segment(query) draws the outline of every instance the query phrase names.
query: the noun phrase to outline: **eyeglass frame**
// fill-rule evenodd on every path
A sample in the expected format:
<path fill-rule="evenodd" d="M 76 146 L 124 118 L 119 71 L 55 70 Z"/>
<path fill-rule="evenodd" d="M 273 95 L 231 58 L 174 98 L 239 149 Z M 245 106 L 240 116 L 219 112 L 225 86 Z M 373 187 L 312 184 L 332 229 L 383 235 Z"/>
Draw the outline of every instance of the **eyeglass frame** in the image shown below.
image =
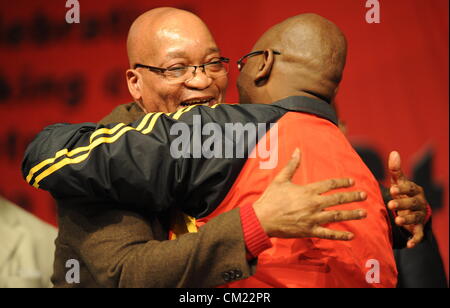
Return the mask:
<path fill-rule="evenodd" d="M 240 58 L 237 62 L 238 70 L 241 71 L 243 67 L 242 63 L 245 59 L 259 55 L 261 55 L 265 53 L 265 50 L 262 50 L 258 51 L 254 51 L 247 54 Z M 281 52 L 274 50 L 272 50 L 275 55 L 281 55 Z"/>
<path fill-rule="evenodd" d="M 213 61 L 199 65 L 190 65 L 179 67 L 173 68 L 173 70 L 172 71 L 192 67 L 194 68 L 192 75 L 195 75 L 197 68 L 202 68 L 203 72 L 206 73 L 206 66 L 209 65 L 219 62 L 229 63 L 231 59 L 224 57 L 220 57 L 219 60 Z M 167 76 L 163 74 L 167 71 L 171 70 L 171 68 L 164 68 L 146 65 L 138 63 L 134 65 L 134 69 L 139 68 L 143 68 L 153 72 L 159 73 L 163 75 L 167 78 Z M 185 82 L 191 79 L 186 79 L 184 82 Z M 227 71 L 224 75 L 228 74 L 228 71 Z"/>

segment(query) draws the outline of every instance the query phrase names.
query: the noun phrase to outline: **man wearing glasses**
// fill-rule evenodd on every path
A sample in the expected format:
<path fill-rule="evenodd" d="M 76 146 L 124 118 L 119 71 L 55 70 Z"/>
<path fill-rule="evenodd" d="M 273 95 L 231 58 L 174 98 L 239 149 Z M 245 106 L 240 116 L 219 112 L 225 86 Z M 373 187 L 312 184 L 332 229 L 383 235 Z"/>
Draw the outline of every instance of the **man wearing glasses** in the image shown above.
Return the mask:
<path fill-rule="evenodd" d="M 197 38 L 192 41 L 182 30 L 184 25 L 180 14 L 187 14 L 169 9 L 163 9 L 152 12 L 136 21 L 131 28 L 127 46 L 130 59 L 130 66 L 134 68 L 127 71 L 128 87 L 135 101 L 144 112 L 160 111 L 155 114 L 149 114 L 134 127 L 130 128 L 120 124 L 109 129 L 105 128 L 97 131 L 88 137 L 93 144 L 101 142 L 114 143 L 114 139 L 127 140 L 123 137 L 132 136 L 126 131 L 135 130 L 143 134 L 150 133 L 158 140 L 164 135 L 158 135 L 162 123 L 170 123 L 169 119 L 177 120 L 197 105 L 214 105 L 223 101 L 225 88 L 227 84 L 226 73 L 227 59 L 221 57 L 208 31 L 194 31 Z M 208 273 L 214 276 L 220 259 L 227 255 L 226 250 L 237 248 L 232 243 L 220 242 L 225 249 L 215 254 L 204 246 L 193 245 L 190 250 L 183 250 L 188 256 L 177 254 L 176 243 L 159 244 L 162 253 L 156 257 L 173 260 L 164 266 L 158 269 L 159 262 L 155 263 L 147 262 L 138 273 L 133 267 L 134 263 L 130 261 L 130 254 L 132 260 L 148 261 L 149 253 L 143 245 L 137 246 L 121 241 L 114 235 L 124 233 L 124 240 L 141 244 L 152 240 L 151 232 L 147 230 L 148 237 L 141 235 L 145 229 L 136 228 L 136 216 L 127 224 L 126 219 L 118 220 L 116 210 L 111 210 L 107 213 L 95 211 L 92 205 L 87 204 L 85 211 L 90 214 L 81 214 L 83 206 L 72 201 L 64 201 L 72 206 L 60 205 L 60 216 L 66 219 L 66 233 L 59 236 L 61 250 L 67 249 L 61 256 L 79 254 L 87 265 L 85 276 L 99 275 L 95 279 L 100 286 L 176 286 L 210 286 L 220 284 L 216 276 L 209 281 L 205 276 L 205 263 L 208 267 Z M 239 244 L 241 251 L 239 260 L 247 262 L 243 256 L 244 246 L 254 258 L 270 246 L 264 236 L 291 237 L 312 237 L 347 240 L 352 239 L 352 234 L 344 231 L 334 231 L 320 227 L 321 224 L 338 221 L 361 219 L 366 213 L 356 210 L 328 213 L 321 210 L 337 203 L 366 199 L 361 195 L 334 201 L 321 199 L 318 206 L 320 211 L 312 213 L 317 219 L 305 229 L 301 230 L 300 226 L 291 223 L 292 230 L 285 230 L 290 221 L 282 220 L 282 212 L 290 207 L 283 203 L 289 200 L 288 194 L 284 194 L 280 202 L 273 200 L 271 206 L 261 206 L 261 200 L 255 200 L 255 206 L 245 206 L 241 208 L 240 214 L 242 230 L 239 225 L 233 225 L 243 231 L 246 245 Z M 30 183 L 37 187 L 48 184 L 52 177 L 52 173 L 62 171 L 59 166 L 72 167 L 73 159 L 81 161 L 89 156 L 94 146 L 90 146 L 88 152 L 74 158 L 68 158 L 84 150 L 66 153 L 58 152 L 52 162 L 34 164 L 30 155 L 25 159 L 25 175 Z M 154 209 L 172 203 L 171 195 L 176 199 L 176 193 L 180 186 L 174 186 L 176 191 L 170 191 L 170 195 L 161 190 L 161 201 L 154 197 L 144 198 L 139 192 L 134 195 L 137 201 L 132 200 L 133 194 L 143 187 L 135 186 L 128 186 L 123 190 L 111 192 L 111 200 L 124 201 L 122 208 L 128 208 L 127 199 L 145 213 L 145 202 Z M 222 282 L 228 282 L 242 278 L 252 273 L 248 266 L 246 272 L 242 272 L 243 264 L 235 262 L 232 268 L 221 272 Z M 265 102 L 254 99 L 256 95 L 262 95 L 259 91 L 243 91 L 240 86 L 241 101 Z M 265 51 L 250 54 L 245 57 L 261 55 L 273 62 L 274 55 L 281 55 L 279 51 L 263 49 Z M 164 177 L 165 170 L 170 174 L 173 170 L 163 168 L 165 157 L 170 160 L 169 154 L 163 156 L 160 172 L 149 173 L 150 177 Z M 88 221 L 92 225 L 100 225 L 89 232 L 77 224 L 77 220 L 86 223 L 85 216 L 95 220 Z M 201 239 L 206 237 L 206 233 L 213 233 L 212 221 L 203 226 L 197 237 Z M 267 72 L 256 75 L 255 84 L 262 85 L 268 82 Z M 64 285 L 62 279 L 63 273 L 57 271 L 62 268 L 62 264 L 56 264 L 55 282 Z M 93 196 L 100 196 L 106 192 L 105 187 L 93 186 Z M 129 116 L 138 115 L 139 111 L 135 105 L 125 107 Z M 204 181 L 205 190 L 213 188 L 221 183 Z M 333 116 L 325 106 L 323 117 L 333 122 Z M 316 192 L 320 194 L 328 190 L 325 183 L 321 183 L 322 189 L 315 185 Z M 327 99 L 335 93 L 322 92 L 317 98 Z M 153 34 L 147 43 L 142 27 Z M 195 208 L 194 202 L 203 203 L 195 198 L 184 201 Z M 55 197 L 64 197 L 64 191 L 52 190 Z M 191 243 L 195 243 L 195 234 L 189 234 L 179 239 L 194 239 Z M 166 185 L 166 181 L 162 180 L 159 189 L 170 190 Z M 117 254 L 118 259 L 112 258 L 104 249 L 108 247 L 108 252 Z M 199 179 L 193 178 L 185 185 L 192 186 Z M 248 72 L 240 77 L 241 85 L 248 76 Z M 223 193 L 216 193 L 216 201 L 224 197 Z M 145 152 L 145 147 L 137 149 L 133 143 L 133 150 Z M 214 210 L 214 207 L 203 209 L 203 213 Z M 111 245 L 99 247 L 99 241 Z M 76 187 L 72 186 L 74 194 L 80 193 Z M 172 267 L 173 271 L 168 275 L 168 264 Z M 344 187 L 350 186 L 348 182 L 337 186 Z M 252 237 L 257 239 L 256 243 L 249 243 Z M 98 166 L 100 174 L 103 169 L 101 162 Z M 196 273 L 191 272 L 197 268 L 204 269 Z M 73 234 L 83 234 L 74 240 Z M 209 259 L 203 263 L 202 254 Z M 128 172 L 126 165 L 120 172 Z M 260 110 L 261 106 L 255 106 L 253 110 Z M 67 182 L 60 178 L 63 187 Z M 173 267 L 179 260 L 181 266 Z M 242 204 L 226 204 L 235 207 Z M 193 63 L 205 63 L 201 65 L 190 65 Z M 101 196 L 98 201 L 94 199 L 91 203 L 100 202 Z M 168 140 L 159 140 L 163 145 Z M 120 181 L 128 175 L 122 174 Z M 47 163 L 52 164 L 49 168 L 45 168 Z M 122 121 L 116 117 L 113 122 Z M 215 236 L 222 235 L 216 230 Z M 245 60 L 240 60 L 241 68 Z M 176 182 L 176 177 L 168 176 Z M 226 230 L 232 233 L 233 227 Z M 154 244 L 152 253 L 157 250 Z M 143 46 L 152 46 L 152 48 L 143 48 Z M 306 96 L 312 96 L 305 90 Z M 272 186 L 267 189 L 269 195 Z M 92 151 L 93 156 L 99 151 Z M 153 191 L 159 188 L 152 186 Z M 48 136 L 44 136 L 44 140 L 48 140 Z M 206 205 L 214 205 L 214 201 Z M 136 236 L 141 238 L 132 238 L 131 235 Z M 163 274 L 164 278 L 156 278 Z M 128 177 L 133 177 L 133 171 Z M 64 257 L 59 261 L 64 263 Z M 153 59 L 147 63 L 146 59 Z M 120 142 L 113 145 L 120 146 Z M 189 106 L 183 110 L 183 106 Z M 53 131 L 47 131 L 51 135 Z M 235 217 L 238 212 L 234 211 Z"/>

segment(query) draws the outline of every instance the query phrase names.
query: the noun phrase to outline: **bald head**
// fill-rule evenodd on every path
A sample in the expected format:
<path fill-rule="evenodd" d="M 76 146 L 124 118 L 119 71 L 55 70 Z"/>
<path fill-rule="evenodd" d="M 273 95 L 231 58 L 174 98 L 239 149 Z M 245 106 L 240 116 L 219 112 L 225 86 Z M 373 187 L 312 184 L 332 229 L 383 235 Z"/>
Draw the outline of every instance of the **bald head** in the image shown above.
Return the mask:
<path fill-rule="evenodd" d="M 274 56 L 274 67 L 270 73 L 270 78 L 275 81 L 275 85 L 286 95 L 295 95 L 294 91 L 304 92 L 331 101 L 341 80 L 346 60 L 347 46 L 345 37 L 339 28 L 332 22 L 316 14 L 302 14 L 290 18 L 270 28 L 256 43 L 253 50 L 274 50 L 282 52 L 280 56 Z"/>
<path fill-rule="evenodd" d="M 194 14 L 186 11 L 173 8 L 164 7 L 151 10 L 139 16 L 132 25 L 129 31 L 127 43 L 127 48 L 130 66 L 126 73 L 127 82 L 129 91 L 135 102 L 146 112 L 173 112 L 185 106 L 196 104 L 214 104 L 223 102 L 228 81 L 226 73 L 212 78 L 206 70 L 191 69 L 195 66 L 216 61 L 221 59 L 221 54 L 213 37 L 209 30 L 202 20 Z M 171 69 L 171 74 L 166 73 L 167 69 Z M 151 67 L 166 69 L 162 71 Z M 178 78 L 174 75 L 184 73 Z M 180 68 L 192 67 L 188 69 Z"/>
<path fill-rule="evenodd" d="M 166 7 L 161 7 L 146 12 L 138 17 L 133 23 L 129 31 L 127 41 L 127 49 L 130 67 L 137 63 L 144 63 L 152 60 L 161 50 L 162 45 L 168 44 L 172 41 L 179 41 L 194 34 L 199 36 L 203 35 L 209 37 L 214 41 L 209 30 L 202 20 L 197 16 L 190 12 L 174 8 Z"/>

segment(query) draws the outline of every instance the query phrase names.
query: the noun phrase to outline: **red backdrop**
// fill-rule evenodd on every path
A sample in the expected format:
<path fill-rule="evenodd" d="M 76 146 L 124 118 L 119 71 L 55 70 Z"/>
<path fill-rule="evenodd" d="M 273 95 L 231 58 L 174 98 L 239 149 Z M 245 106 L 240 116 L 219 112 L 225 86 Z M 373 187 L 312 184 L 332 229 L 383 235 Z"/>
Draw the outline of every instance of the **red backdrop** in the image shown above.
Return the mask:
<path fill-rule="evenodd" d="M 426 188 L 427 195 L 434 208 L 433 227 L 437 237 L 448 274 L 448 30 L 448 0 L 380 0 L 381 23 L 369 25 L 366 21 L 366 0 L 282 0 L 276 1 L 264 0 L 190 1 L 186 0 L 136 1 L 117 0 L 101 1 L 80 0 L 81 20 L 80 24 L 66 24 L 65 1 L 39 0 L 34 1 L 16 0 L 0 2 L 0 112 L 2 122 L 0 126 L 0 194 L 29 210 L 48 222 L 56 224 L 54 203 L 47 193 L 28 187 L 22 179 L 19 170 L 25 147 L 32 137 L 46 125 L 57 122 L 97 121 L 115 106 L 130 100 L 125 84 L 124 72 L 127 67 L 125 44 L 127 30 L 133 19 L 146 10 L 160 6 L 173 6 L 190 10 L 196 13 L 208 24 L 225 56 L 235 60 L 250 50 L 258 37 L 270 26 L 290 16 L 307 12 L 315 12 L 335 22 L 346 33 L 349 43 L 348 65 L 337 100 L 341 117 L 346 121 L 350 137 L 355 145 L 363 147 L 373 163 L 381 159 L 384 166 L 375 166 L 375 174 L 382 180 L 388 152 L 395 149 L 401 152 L 406 173 Z M 237 70 L 233 67 L 227 101 L 237 102 L 235 83 Z"/>

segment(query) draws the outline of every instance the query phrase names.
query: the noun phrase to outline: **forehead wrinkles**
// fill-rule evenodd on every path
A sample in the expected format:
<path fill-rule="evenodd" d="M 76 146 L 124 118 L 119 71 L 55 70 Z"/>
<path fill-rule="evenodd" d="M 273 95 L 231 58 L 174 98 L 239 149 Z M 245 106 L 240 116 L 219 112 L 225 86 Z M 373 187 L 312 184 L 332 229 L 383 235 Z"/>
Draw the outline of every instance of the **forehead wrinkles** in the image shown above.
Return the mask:
<path fill-rule="evenodd" d="M 160 29 L 157 35 L 158 39 L 152 44 L 155 51 L 160 55 L 161 59 L 184 58 L 189 58 L 204 57 L 213 53 L 220 53 L 220 51 L 212 37 L 199 34 L 192 35 L 187 35 L 181 31 L 174 31 L 170 29 Z"/>
<path fill-rule="evenodd" d="M 187 31 L 178 27 L 165 27 L 157 30 L 156 35 L 156 39 L 162 43 L 168 45 L 173 44 L 174 46 L 178 43 L 180 44 L 187 43 L 204 47 L 209 47 L 213 46 L 216 47 L 216 44 L 212 36 L 209 32 L 205 30 L 199 31 Z"/>

